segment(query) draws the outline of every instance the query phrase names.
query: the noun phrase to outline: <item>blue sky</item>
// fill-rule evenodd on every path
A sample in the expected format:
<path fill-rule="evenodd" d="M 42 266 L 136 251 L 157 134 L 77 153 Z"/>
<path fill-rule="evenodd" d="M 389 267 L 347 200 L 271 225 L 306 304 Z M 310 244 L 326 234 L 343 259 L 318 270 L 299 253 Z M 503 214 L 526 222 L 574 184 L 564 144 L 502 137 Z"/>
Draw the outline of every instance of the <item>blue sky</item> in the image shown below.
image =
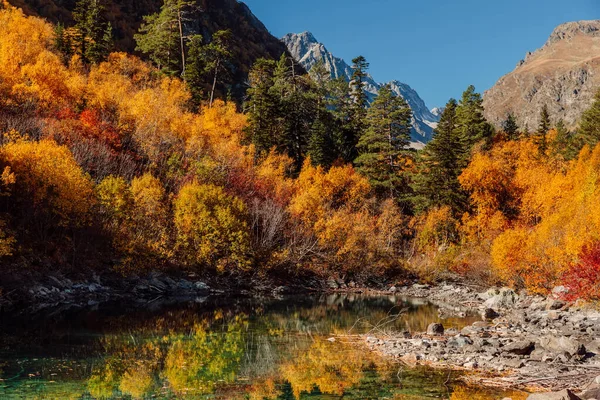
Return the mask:
<path fill-rule="evenodd" d="M 364 55 L 371 64 L 370 72 L 377 81 L 401 80 L 417 90 L 429 107 L 443 106 L 450 97 L 458 98 L 469 84 L 474 84 L 479 91 L 487 90 L 503 75 L 513 70 L 516 64 L 526 53 L 542 46 L 557 24 L 569 21 L 600 18 L 600 1 L 595 0 L 394 0 L 244 0 L 275 36 L 280 37 L 289 32 L 311 31 L 333 54 L 349 62 L 355 55 Z"/>

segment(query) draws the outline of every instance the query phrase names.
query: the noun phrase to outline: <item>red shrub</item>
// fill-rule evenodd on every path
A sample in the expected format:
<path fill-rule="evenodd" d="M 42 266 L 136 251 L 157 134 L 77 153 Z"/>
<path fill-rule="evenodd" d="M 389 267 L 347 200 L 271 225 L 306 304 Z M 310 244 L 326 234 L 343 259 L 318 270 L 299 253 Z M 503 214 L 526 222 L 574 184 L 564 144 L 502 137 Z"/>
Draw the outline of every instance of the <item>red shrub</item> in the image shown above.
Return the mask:
<path fill-rule="evenodd" d="M 569 290 L 567 297 L 568 300 L 575 300 L 579 298 L 589 300 L 596 300 L 600 299 L 600 242 L 587 247 L 582 252 L 579 263 L 571 265 L 568 271 L 563 276 L 563 283 Z"/>

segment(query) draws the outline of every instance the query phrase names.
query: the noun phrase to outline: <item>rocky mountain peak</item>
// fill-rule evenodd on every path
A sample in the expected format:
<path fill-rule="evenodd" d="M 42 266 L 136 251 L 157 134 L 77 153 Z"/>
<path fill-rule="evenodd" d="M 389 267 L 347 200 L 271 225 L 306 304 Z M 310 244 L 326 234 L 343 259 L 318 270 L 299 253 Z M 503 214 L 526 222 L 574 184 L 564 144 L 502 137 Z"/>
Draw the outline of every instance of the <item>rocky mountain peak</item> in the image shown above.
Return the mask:
<path fill-rule="evenodd" d="M 543 47 L 533 52 L 528 52 L 526 58 L 518 63 L 516 69 L 503 77 L 489 90 L 484 95 L 484 105 L 486 109 L 486 117 L 497 126 L 501 125 L 509 112 L 514 114 L 520 127 L 528 126 L 530 130 L 537 128 L 541 107 L 547 106 L 556 123 L 561 118 L 569 128 L 576 128 L 583 112 L 591 105 L 595 93 L 600 85 L 600 20 L 565 23 L 556 27 Z"/>
<path fill-rule="evenodd" d="M 586 21 L 579 21 L 564 23 L 555 28 L 545 46 L 549 46 L 559 41 L 566 40 L 570 40 L 581 34 L 591 36 L 600 36 L 600 20 L 588 20 Z"/>
<path fill-rule="evenodd" d="M 321 62 L 330 73 L 333 78 L 343 77 L 350 81 L 353 70 L 344 60 L 335 56 L 309 32 L 305 32 L 297 34 L 293 33 L 285 35 L 281 40 L 287 46 L 288 50 L 303 67 L 308 71 L 316 64 Z M 437 125 L 439 117 L 431 112 L 415 90 L 408 85 L 395 80 L 389 83 L 393 92 L 405 99 L 413 112 L 413 127 L 412 138 L 414 147 L 421 147 L 433 137 L 433 130 Z M 373 101 L 383 84 L 377 82 L 369 75 L 366 80 L 365 88 L 369 101 Z"/>

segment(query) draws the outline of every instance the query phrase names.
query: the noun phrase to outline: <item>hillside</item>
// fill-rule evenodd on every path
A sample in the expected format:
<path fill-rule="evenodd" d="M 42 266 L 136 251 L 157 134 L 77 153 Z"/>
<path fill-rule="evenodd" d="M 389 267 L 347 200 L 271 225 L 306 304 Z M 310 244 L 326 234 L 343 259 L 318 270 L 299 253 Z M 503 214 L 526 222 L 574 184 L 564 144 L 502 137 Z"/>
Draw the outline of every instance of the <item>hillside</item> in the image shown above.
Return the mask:
<path fill-rule="evenodd" d="M 233 48 L 235 95 L 238 99 L 243 95 L 248 72 L 255 60 L 259 58 L 270 58 L 277 59 L 286 51 L 286 47 L 276 38 L 270 34 L 266 27 L 252 13 L 245 3 L 234 0 L 198 0 L 201 11 L 195 20 L 190 22 L 188 30 L 203 33 L 205 38 L 210 37 L 215 31 L 227 29 L 231 30 L 233 34 Z M 157 12 L 162 4 L 162 0 L 126 0 L 122 1 L 106 0 L 103 3 L 106 9 L 105 18 L 112 23 L 117 50 L 129 52 L 133 52 L 136 46 L 132 36 L 137 32 L 144 16 Z M 10 0 L 9 3 L 23 9 L 26 14 L 43 17 L 52 22 L 60 22 L 68 26 L 72 24 L 71 12 L 75 8 L 76 0 Z"/>
<path fill-rule="evenodd" d="M 520 61 L 515 70 L 501 78 L 484 96 L 484 105 L 486 109 L 486 117 L 497 126 L 505 119 L 508 112 L 513 112 L 521 126 L 527 125 L 530 130 L 537 128 L 539 111 L 546 104 L 555 123 L 561 117 L 569 128 L 575 128 L 583 111 L 591 105 L 594 95 L 600 84 L 600 20 L 565 23 L 557 27 L 543 47 L 532 53 L 528 53 L 525 59 Z"/>
<path fill-rule="evenodd" d="M 317 62 L 322 62 L 333 78 L 344 77 L 350 81 L 352 74 L 352 68 L 342 59 L 335 56 L 309 32 L 305 32 L 298 34 L 290 33 L 282 38 L 289 51 L 305 69 L 310 70 Z M 411 137 L 414 147 L 420 147 L 432 139 L 434 129 L 439 121 L 439 116 L 433 114 L 427 107 L 416 91 L 406 84 L 396 80 L 389 82 L 393 92 L 407 101 L 413 112 L 413 131 Z M 382 85 L 368 75 L 365 88 L 372 103 Z"/>

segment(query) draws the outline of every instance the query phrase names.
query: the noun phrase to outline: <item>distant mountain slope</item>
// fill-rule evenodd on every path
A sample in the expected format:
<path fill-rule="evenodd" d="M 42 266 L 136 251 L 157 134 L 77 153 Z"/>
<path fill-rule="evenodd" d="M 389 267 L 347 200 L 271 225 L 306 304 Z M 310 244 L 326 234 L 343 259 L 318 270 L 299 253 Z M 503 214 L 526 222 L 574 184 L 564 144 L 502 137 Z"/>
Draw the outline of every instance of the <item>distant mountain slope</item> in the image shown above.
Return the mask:
<path fill-rule="evenodd" d="M 310 70 L 314 65 L 321 61 L 334 78 L 343 77 L 349 80 L 352 74 L 352 68 L 342 59 L 335 56 L 309 32 L 297 34 L 291 33 L 283 37 L 282 41 L 290 52 L 306 70 Z M 415 146 L 419 147 L 431 140 L 435 128 L 440 117 L 432 113 L 427 107 L 416 91 L 406 84 L 398 81 L 391 81 L 390 85 L 396 94 L 401 96 L 407 101 L 413 112 L 413 126 L 412 139 Z M 369 76 L 366 87 L 370 101 L 374 99 L 382 85 Z"/>
<path fill-rule="evenodd" d="M 277 59 L 288 50 L 277 38 L 271 35 L 267 29 L 243 2 L 235 0 L 198 0 L 197 2 L 201 9 L 197 19 L 190 23 L 188 29 L 201 33 L 208 39 L 216 30 L 229 29 L 233 32 L 234 64 L 235 71 L 234 78 L 236 85 L 236 97 L 242 97 L 248 72 L 255 60 L 262 57 L 267 58 Z M 132 37 L 137 31 L 142 21 L 143 16 L 157 12 L 163 4 L 163 0 L 102 0 L 106 8 L 105 17 L 113 24 L 118 50 L 132 52 L 135 48 L 135 42 Z M 75 8 L 76 0 L 8 0 L 12 5 L 22 8 L 28 15 L 39 15 L 53 22 L 61 22 L 69 26 L 72 22 L 71 12 Z"/>
<path fill-rule="evenodd" d="M 508 112 L 513 112 L 522 128 L 527 124 L 529 130 L 536 130 L 538 123 L 540 110 L 545 104 L 555 120 L 562 118 L 568 127 L 575 128 L 582 114 L 591 104 L 595 93 L 600 87 L 600 20 L 565 23 L 557 27 L 543 47 L 532 53 L 528 53 L 525 59 L 520 61 L 515 70 L 501 78 L 493 87 L 484 94 L 484 105 L 486 109 L 486 117 L 498 127 L 505 118 Z"/>

